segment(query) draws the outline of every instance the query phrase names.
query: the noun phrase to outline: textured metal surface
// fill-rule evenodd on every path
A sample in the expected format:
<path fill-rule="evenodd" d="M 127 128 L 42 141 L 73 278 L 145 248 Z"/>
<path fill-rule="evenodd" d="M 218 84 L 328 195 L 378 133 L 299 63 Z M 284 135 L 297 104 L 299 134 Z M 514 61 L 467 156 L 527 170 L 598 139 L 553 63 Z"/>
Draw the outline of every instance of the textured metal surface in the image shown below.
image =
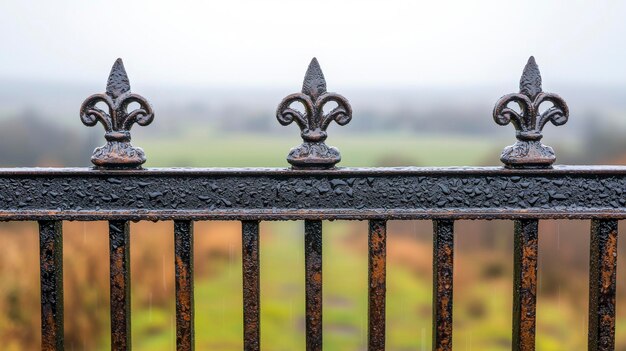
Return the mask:
<path fill-rule="evenodd" d="M 589 305 L 589 328 L 588 351 L 606 351 L 615 349 L 615 318 L 617 256 L 618 222 L 614 220 L 593 220 L 591 226 L 590 276 Z"/>
<path fill-rule="evenodd" d="M 306 351 L 322 351 L 322 250 L 322 221 L 318 220 L 305 220 L 305 288 L 306 310 L 305 314 L 306 334 Z"/>
<path fill-rule="evenodd" d="M 127 221 L 109 221 L 109 228 L 110 254 L 110 303 L 111 325 L 111 349 L 115 351 L 131 350 L 131 325 L 130 266 L 130 223 Z"/>
<path fill-rule="evenodd" d="M 517 142 L 513 145 L 505 148 L 501 156 L 502 162 L 508 167 L 526 168 L 541 167 L 550 167 L 556 159 L 553 149 L 548 146 L 541 144 L 542 130 L 546 123 L 550 122 L 557 126 L 565 124 L 569 116 L 569 111 L 566 103 L 561 97 L 555 94 L 542 92 L 540 71 L 534 59 L 531 55 L 523 72 L 520 82 L 520 92 L 503 96 L 496 104 L 493 111 L 493 117 L 496 123 L 502 125 L 513 124 L 516 130 Z M 540 106 L 545 103 L 550 103 L 554 105 L 542 112 L 540 110 Z M 512 103 L 517 104 L 520 112 L 508 107 Z"/>
<path fill-rule="evenodd" d="M 317 171 L 301 171 L 277 169 L 186 170 L 182 169 L 107 171 L 82 169 L 56 170 L 0 170 L 0 220 L 80 219 L 84 220 L 111 219 L 244 219 L 324 219 L 505 218 L 626 218 L 626 168 L 564 168 L 548 170 L 511 170 L 500 168 L 456 168 L 344 169 Z"/>
<path fill-rule="evenodd" d="M 243 284 L 243 312 L 244 334 L 244 351 L 260 351 L 260 283 L 259 248 L 259 221 L 242 221 L 242 258 Z"/>
<path fill-rule="evenodd" d="M 385 310 L 386 288 L 386 222 L 383 220 L 373 220 L 369 222 L 369 235 L 368 239 L 369 255 L 369 260 L 368 311 L 368 350 L 385 350 Z"/>
<path fill-rule="evenodd" d="M 450 220 L 437 220 L 433 222 L 433 233 L 434 237 L 433 244 L 433 329 L 433 350 L 438 351 L 452 351 L 453 315 L 453 270 L 454 248 L 454 221 Z"/>
<path fill-rule="evenodd" d="M 300 127 L 303 142 L 300 146 L 293 148 L 287 156 L 287 160 L 294 168 L 321 169 L 331 168 L 342 159 L 337 148 L 327 146 L 324 141 L 327 137 L 327 128 L 333 120 L 340 125 L 348 124 L 352 117 L 352 109 L 347 99 L 336 93 L 327 92 L 325 79 L 317 59 L 313 58 L 306 72 L 301 93 L 296 93 L 289 95 L 282 100 L 277 109 L 276 116 L 280 124 L 288 125 L 294 122 Z M 323 110 L 325 105 L 332 101 L 338 105 L 326 114 Z M 304 109 L 304 113 L 291 106 L 298 102 Z"/>
<path fill-rule="evenodd" d="M 107 143 L 103 146 L 95 149 L 91 159 L 92 163 L 99 167 L 108 168 L 139 168 L 146 160 L 143 150 L 130 144 L 131 137 L 130 130 L 134 123 L 145 126 L 151 123 L 154 117 L 153 109 L 147 100 L 141 96 L 130 92 L 130 83 L 121 59 L 116 59 L 109 76 L 105 93 L 91 95 L 84 101 L 80 109 L 80 119 L 86 126 L 94 126 L 99 122 L 104 126 Z M 139 108 L 129 111 L 129 106 L 133 103 L 139 104 Z M 99 108 L 97 104 L 105 105 L 108 112 Z"/>
<path fill-rule="evenodd" d="M 534 350 L 537 278 L 538 224 L 539 218 L 593 219 L 590 282 L 589 350 L 614 350 L 615 331 L 615 291 L 618 219 L 626 219 L 626 167 L 551 167 L 556 158 L 552 148 L 540 143 L 545 124 L 564 125 L 570 116 L 566 102 L 558 95 L 543 92 L 540 72 L 534 58 L 530 57 L 520 80 L 520 92 L 503 96 L 494 106 L 493 117 L 497 124 L 515 126 L 517 142 L 505 149 L 500 157 L 506 168 L 334 168 L 341 159 L 338 149 L 326 145 L 327 129 L 333 120 L 342 127 L 352 120 L 352 109 L 346 97 L 327 91 L 325 79 L 317 59 L 312 60 L 305 75 L 301 92 L 286 96 L 277 107 L 276 117 L 281 125 L 298 124 L 303 142 L 286 156 L 293 169 L 140 169 L 146 158 L 142 149 L 131 145 L 131 128 L 135 123 L 145 127 L 154 120 L 154 111 L 145 98 L 130 91 L 130 84 L 121 58 L 111 68 L 105 93 L 89 96 L 80 107 L 80 119 L 86 126 L 104 125 L 106 144 L 96 149 L 91 159 L 96 169 L 0 169 L 0 221 L 39 220 L 40 227 L 42 350 L 63 350 L 62 231 L 61 220 L 109 220 L 110 240 L 111 348 L 118 351 L 131 349 L 130 288 L 130 220 L 174 220 L 176 292 L 176 342 L 178 350 L 194 350 L 193 231 L 193 220 L 232 219 L 242 221 L 243 298 L 244 350 L 260 350 L 259 220 L 305 220 L 306 350 L 322 351 L 322 220 L 348 219 L 369 220 L 368 349 L 385 350 L 386 242 L 386 221 L 393 219 L 434 219 L 433 350 L 452 350 L 454 219 L 515 219 L 513 328 L 513 350 Z M 325 113 L 325 106 L 337 105 Z"/>
<path fill-rule="evenodd" d="M 529 220 L 519 220 L 515 221 L 514 230 L 514 274 L 513 297 L 513 345 L 512 350 L 517 351 L 530 351 L 535 349 L 536 306 L 537 278 L 538 236 L 538 220 L 531 219 Z"/>
<path fill-rule="evenodd" d="M 174 221 L 175 272 L 176 304 L 176 338 L 177 350 L 182 351 L 189 351 L 194 350 L 194 298 L 193 241 L 193 223 L 190 221 Z"/>
<path fill-rule="evenodd" d="M 63 245 L 62 222 L 58 221 L 39 221 L 40 256 L 41 309 L 42 350 L 46 351 L 59 350 L 64 350 L 64 328 L 63 297 Z"/>

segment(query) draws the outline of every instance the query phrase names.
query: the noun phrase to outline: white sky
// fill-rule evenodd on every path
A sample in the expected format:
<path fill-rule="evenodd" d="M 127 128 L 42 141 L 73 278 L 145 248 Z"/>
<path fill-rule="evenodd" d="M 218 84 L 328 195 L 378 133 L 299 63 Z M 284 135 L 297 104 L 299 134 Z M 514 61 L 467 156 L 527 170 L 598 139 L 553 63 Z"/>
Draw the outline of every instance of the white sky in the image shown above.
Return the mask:
<path fill-rule="evenodd" d="M 48 1 L 0 0 L 0 37 L 3 49 L 0 55 L 0 78 L 21 78 L 80 82 L 105 81 L 111 65 L 117 56 L 124 59 L 132 84 L 139 80 L 144 84 L 236 86 L 293 86 L 299 84 L 310 58 L 317 55 L 331 88 L 338 85 L 367 86 L 477 85 L 504 82 L 516 83 L 528 56 L 535 54 L 545 81 L 621 85 L 626 83 L 626 2 L 610 1 L 422 1 L 245 1 L 241 0 L 201 1 Z"/>

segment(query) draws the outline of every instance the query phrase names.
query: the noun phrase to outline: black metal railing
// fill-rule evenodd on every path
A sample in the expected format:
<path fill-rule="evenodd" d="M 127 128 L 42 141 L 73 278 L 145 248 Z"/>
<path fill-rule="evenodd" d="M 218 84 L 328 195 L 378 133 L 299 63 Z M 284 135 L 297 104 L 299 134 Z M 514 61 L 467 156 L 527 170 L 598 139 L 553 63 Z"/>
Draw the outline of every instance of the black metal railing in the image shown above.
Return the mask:
<path fill-rule="evenodd" d="M 143 97 L 132 93 L 121 59 L 114 64 L 105 93 L 90 96 L 80 109 L 82 122 L 91 127 L 100 121 L 105 127 L 107 144 L 95 150 L 92 158 L 95 168 L 28 168 L 0 169 L 0 221 L 38 220 L 40 227 L 42 350 L 63 350 L 63 309 L 62 220 L 108 220 L 110 244 L 111 344 L 113 350 L 128 350 L 131 346 L 130 319 L 130 220 L 174 220 L 177 350 L 191 350 L 194 346 L 193 223 L 199 220 L 236 220 L 242 223 L 244 350 L 260 350 L 259 245 L 259 221 L 303 220 L 305 245 L 306 329 L 307 350 L 322 350 L 322 220 L 369 220 L 369 269 L 368 350 L 385 350 L 386 244 L 386 220 L 432 219 L 434 227 L 433 280 L 433 350 L 452 350 L 454 226 L 457 219 L 506 219 L 515 221 L 514 248 L 513 350 L 534 350 L 537 282 L 538 221 L 545 219 L 591 219 L 591 257 L 588 350 L 614 350 L 615 333 L 615 305 L 617 242 L 617 221 L 626 217 L 626 167 L 591 167 L 551 166 L 555 159 L 553 149 L 540 143 L 544 124 L 564 125 L 569 114 L 565 101 L 556 95 L 542 92 L 539 71 L 532 56 L 520 80 L 520 93 L 506 95 L 497 102 L 492 116 L 498 124 L 513 123 L 518 141 L 504 150 L 501 158 L 506 167 L 454 168 L 335 168 L 341 157 L 338 150 L 325 144 L 326 129 L 332 120 L 343 126 L 352 119 L 352 110 L 344 96 L 327 92 L 325 79 L 315 58 L 308 69 L 301 93 L 289 95 L 278 105 L 277 118 L 283 126 L 294 122 L 300 127 L 303 143 L 291 150 L 287 158 L 292 168 L 204 169 L 141 169 L 146 159 L 143 151 L 129 144 L 132 124 L 147 125 L 153 120 L 153 109 Z M 338 106 L 325 114 L 322 109 L 328 101 Z M 540 114 L 539 105 L 547 101 L 553 105 Z M 137 110 L 127 111 L 132 102 L 140 104 Z M 294 102 L 302 104 L 303 112 L 293 107 Z M 518 109 L 508 107 L 510 103 L 518 104 Z M 96 106 L 103 103 L 107 111 Z"/>

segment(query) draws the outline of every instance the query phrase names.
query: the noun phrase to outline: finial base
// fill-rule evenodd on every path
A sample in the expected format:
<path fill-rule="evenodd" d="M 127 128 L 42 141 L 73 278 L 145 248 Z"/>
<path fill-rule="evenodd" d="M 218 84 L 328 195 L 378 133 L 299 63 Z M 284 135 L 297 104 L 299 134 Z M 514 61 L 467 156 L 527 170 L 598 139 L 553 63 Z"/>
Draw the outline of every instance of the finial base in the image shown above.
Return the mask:
<path fill-rule="evenodd" d="M 96 166 L 100 168 L 112 169 L 121 168 L 140 168 L 143 163 L 145 163 L 146 159 L 144 151 L 138 147 L 134 147 L 128 142 L 109 141 L 106 145 L 96 148 L 91 158 L 91 162 Z"/>
<path fill-rule="evenodd" d="M 549 146 L 544 145 L 539 141 L 522 141 L 518 140 L 514 145 L 509 146 L 504 149 L 500 158 L 507 168 L 550 168 L 556 159 L 553 149 Z"/>
<path fill-rule="evenodd" d="M 341 159 L 340 153 L 336 148 L 327 146 L 325 143 L 321 142 L 314 143 L 310 142 L 305 142 L 297 147 L 291 149 L 291 150 L 287 157 L 287 161 L 291 164 L 293 169 L 326 169 L 333 168 Z"/>

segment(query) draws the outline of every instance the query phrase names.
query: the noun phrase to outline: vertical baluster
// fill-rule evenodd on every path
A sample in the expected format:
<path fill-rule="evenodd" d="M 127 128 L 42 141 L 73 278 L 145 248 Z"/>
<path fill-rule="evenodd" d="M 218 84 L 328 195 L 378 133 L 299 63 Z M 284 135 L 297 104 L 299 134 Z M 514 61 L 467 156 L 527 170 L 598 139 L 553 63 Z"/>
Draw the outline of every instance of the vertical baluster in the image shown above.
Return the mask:
<path fill-rule="evenodd" d="M 110 303 L 111 325 L 111 349 L 115 351 L 131 350 L 130 287 L 130 223 L 127 221 L 109 221 L 109 228 L 110 258 Z"/>
<path fill-rule="evenodd" d="M 368 350 L 385 350 L 385 310 L 386 288 L 386 221 L 382 220 L 371 220 L 369 223 L 369 236 L 368 240 L 369 252 L 369 276 L 368 294 L 369 298 L 368 305 Z"/>
<path fill-rule="evenodd" d="M 616 280 L 618 225 L 618 220 L 608 219 L 610 220 L 592 220 L 591 231 L 589 306 L 588 350 L 593 351 L 615 350 L 615 314 Z"/>
<path fill-rule="evenodd" d="M 242 221 L 242 259 L 243 281 L 243 301 L 244 333 L 244 351 L 256 351 L 260 350 L 260 296 L 259 263 L 259 221 Z"/>
<path fill-rule="evenodd" d="M 41 308 L 42 350 L 64 350 L 63 289 L 63 252 L 62 221 L 39 221 L 40 259 Z"/>
<path fill-rule="evenodd" d="M 307 351 L 322 351 L 322 220 L 305 220 L 305 254 L 306 316 L 306 347 Z"/>
<path fill-rule="evenodd" d="M 433 345 L 432 349 L 438 351 L 452 351 L 453 315 L 453 270 L 454 248 L 454 221 L 450 220 L 435 220 L 433 224 L 434 233 L 433 248 Z"/>
<path fill-rule="evenodd" d="M 176 290 L 176 338 L 177 350 L 182 351 L 190 351 L 194 349 L 194 288 L 193 257 L 193 222 L 189 221 L 174 221 L 175 266 Z"/>
<path fill-rule="evenodd" d="M 536 302 L 537 278 L 538 236 L 538 220 L 534 219 L 515 220 L 514 241 L 514 276 L 513 317 L 513 350 L 518 351 L 529 351 L 535 349 Z"/>

